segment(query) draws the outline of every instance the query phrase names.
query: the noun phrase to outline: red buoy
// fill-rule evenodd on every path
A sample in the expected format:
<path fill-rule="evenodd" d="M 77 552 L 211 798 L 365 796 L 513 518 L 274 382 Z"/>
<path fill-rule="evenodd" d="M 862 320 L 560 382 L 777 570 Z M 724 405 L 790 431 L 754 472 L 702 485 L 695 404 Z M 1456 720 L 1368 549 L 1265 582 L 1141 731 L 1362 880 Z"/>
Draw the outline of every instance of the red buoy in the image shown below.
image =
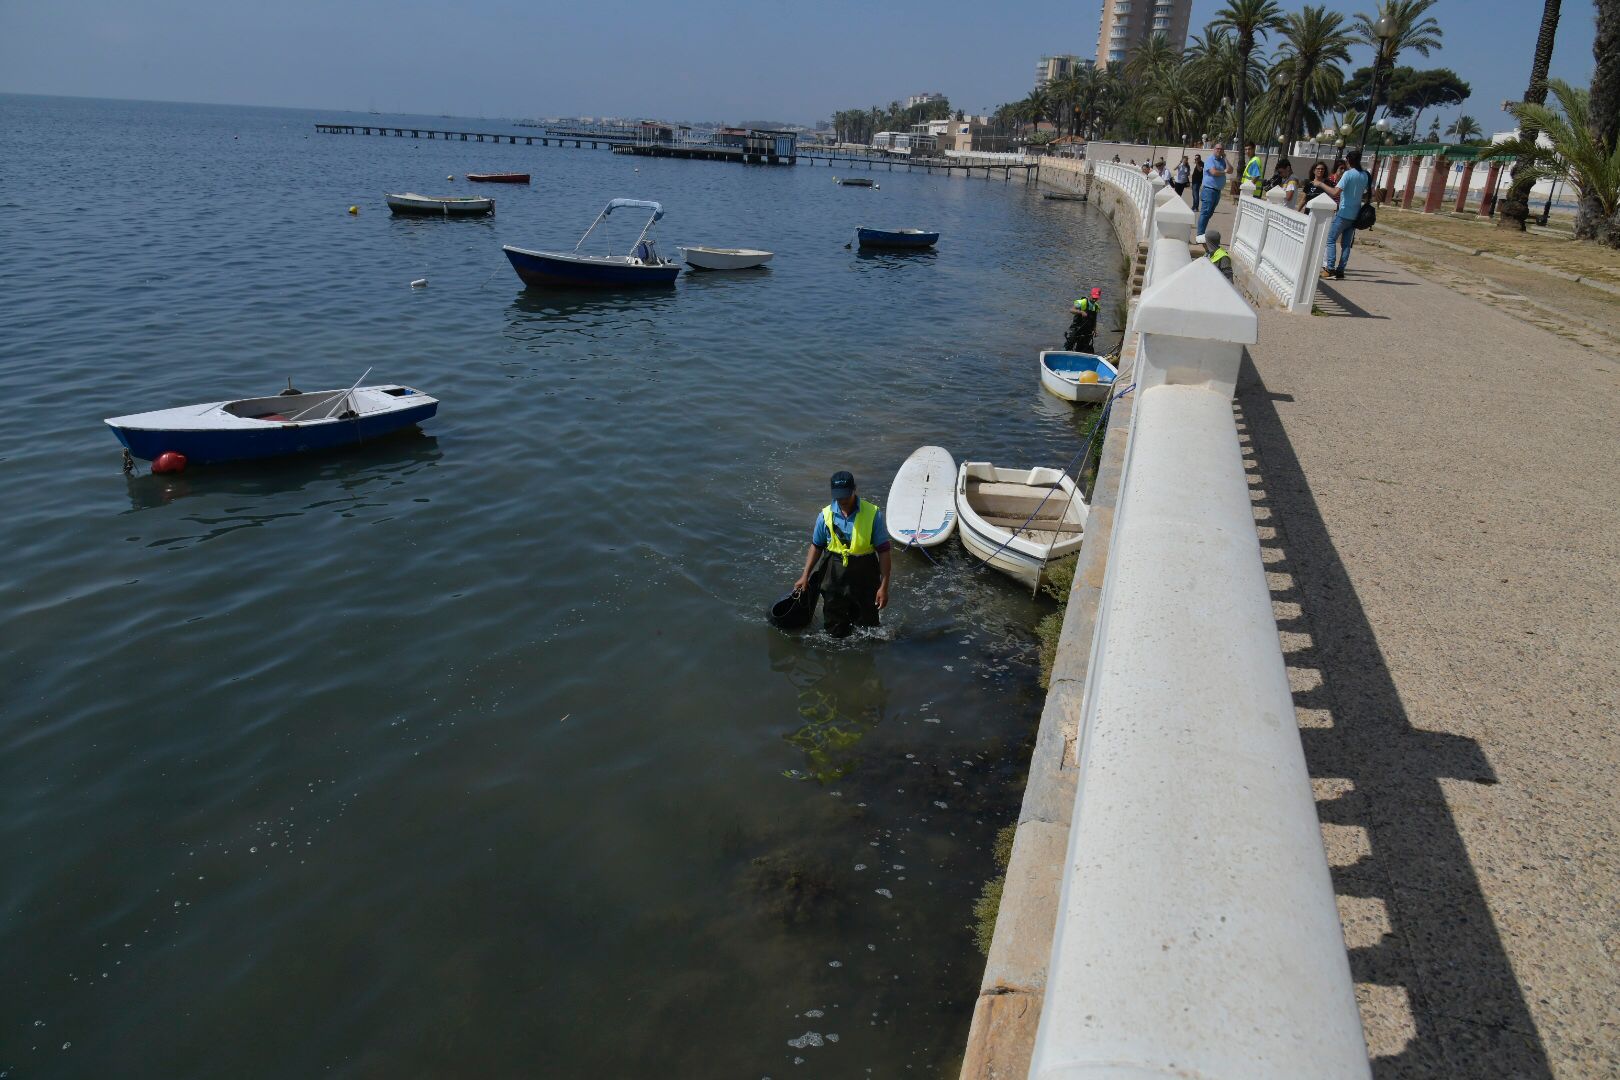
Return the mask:
<path fill-rule="evenodd" d="M 153 460 L 152 472 L 158 474 L 179 473 L 185 470 L 188 461 L 183 454 L 173 451 L 168 451 L 160 454 Z"/>

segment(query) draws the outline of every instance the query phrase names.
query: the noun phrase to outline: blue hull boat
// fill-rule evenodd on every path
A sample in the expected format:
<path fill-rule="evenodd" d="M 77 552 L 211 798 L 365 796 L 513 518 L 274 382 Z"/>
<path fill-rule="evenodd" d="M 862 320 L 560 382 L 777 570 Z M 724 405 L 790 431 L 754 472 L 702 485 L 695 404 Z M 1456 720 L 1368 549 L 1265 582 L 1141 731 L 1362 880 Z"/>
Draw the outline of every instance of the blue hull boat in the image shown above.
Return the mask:
<path fill-rule="evenodd" d="M 594 288 L 615 288 L 673 285 L 681 269 L 678 264 L 646 264 L 627 256 L 588 256 L 534 251 L 507 245 L 502 249 L 525 285 Z"/>
<path fill-rule="evenodd" d="M 413 388 L 395 385 L 373 386 L 217 402 L 116 417 L 105 421 L 132 456 L 151 461 L 169 450 L 185 455 L 188 464 L 211 464 L 269 458 L 354 445 L 412 427 L 434 416 L 439 401 Z"/>
<path fill-rule="evenodd" d="M 916 229 L 884 230 L 861 227 L 857 229 L 858 246 L 863 249 L 916 249 L 931 248 L 937 243 L 940 233 Z"/>
<path fill-rule="evenodd" d="M 654 225 L 663 215 L 661 204 L 651 201 L 616 198 L 608 203 L 570 253 L 536 251 L 506 245 L 503 250 L 524 284 L 532 286 L 595 288 L 617 288 L 672 285 L 681 271 L 681 263 L 660 257 L 650 233 Z M 581 248 L 594 231 L 615 209 L 636 208 L 652 211 L 628 255 L 599 255 L 581 254 Z"/>

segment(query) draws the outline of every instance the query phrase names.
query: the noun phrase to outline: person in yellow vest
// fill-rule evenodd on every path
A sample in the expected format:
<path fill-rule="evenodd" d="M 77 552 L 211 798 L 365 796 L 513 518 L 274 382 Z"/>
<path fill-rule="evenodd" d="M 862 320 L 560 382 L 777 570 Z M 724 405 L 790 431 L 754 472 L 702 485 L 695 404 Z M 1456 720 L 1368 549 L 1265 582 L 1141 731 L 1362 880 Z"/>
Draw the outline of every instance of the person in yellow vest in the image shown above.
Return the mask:
<path fill-rule="evenodd" d="M 1205 246 L 1209 253 L 1208 258 L 1222 273 L 1230 283 L 1233 279 L 1232 261 L 1229 254 L 1222 244 L 1222 234 L 1217 230 L 1210 229 L 1205 233 Z"/>
<path fill-rule="evenodd" d="M 1263 179 L 1263 160 L 1256 150 L 1255 143 L 1245 143 L 1245 151 L 1248 159 L 1244 169 L 1244 177 L 1253 183 L 1256 197 L 1262 196 L 1264 186 Z"/>
<path fill-rule="evenodd" d="M 887 606 L 891 569 L 891 545 L 882 510 L 874 503 L 858 498 L 854 476 L 845 470 L 831 476 L 832 503 L 823 508 L 815 521 L 803 571 L 793 586 L 795 593 L 808 589 L 819 562 L 822 566 L 819 588 L 823 602 L 823 618 L 827 634 L 834 637 L 846 637 L 855 626 L 874 627 L 880 625 L 879 612 Z"/>
<path fill-rule="evenodd" d="M 1088 352 L 1092 351 L 1100 306 L 1101 288 L 1092 288 L 1088 296 L 1073 300 L 1071 308 L 1073 317 L 1065 338 L 1064 349 L 1068 351 L 1079 351 Z"/>

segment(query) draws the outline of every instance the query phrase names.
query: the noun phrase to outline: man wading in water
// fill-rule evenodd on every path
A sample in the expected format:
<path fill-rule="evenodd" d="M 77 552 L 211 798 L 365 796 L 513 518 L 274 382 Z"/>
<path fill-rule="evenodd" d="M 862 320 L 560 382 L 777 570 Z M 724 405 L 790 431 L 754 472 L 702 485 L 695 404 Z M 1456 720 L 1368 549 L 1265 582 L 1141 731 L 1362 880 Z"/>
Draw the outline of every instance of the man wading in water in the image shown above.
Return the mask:
<path fill-rule="evenodd" d="M 807 590 L 819 559 L 823 566 L 820 583 L 825 631 L 832 637 L 846 637 L 855 626 L 879 626 L 879 611 L 887 606 L 891 566 L 891 546 L 882 510 L 873 503 L 857 497 L 853 474 L 842 470 L 831 477 L 832 502 L 817 517 L 803 571 L 793 587 L 797 593 Z"/>

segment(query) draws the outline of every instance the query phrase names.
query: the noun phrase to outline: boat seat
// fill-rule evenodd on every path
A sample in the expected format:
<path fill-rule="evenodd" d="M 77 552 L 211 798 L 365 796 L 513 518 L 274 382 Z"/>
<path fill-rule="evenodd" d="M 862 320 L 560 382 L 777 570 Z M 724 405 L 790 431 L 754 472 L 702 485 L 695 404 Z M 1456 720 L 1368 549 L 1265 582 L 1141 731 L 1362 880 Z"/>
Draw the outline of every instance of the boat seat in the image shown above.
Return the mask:
<path fill-rule="evenodd" d="M 1083 526 L 1076 523 L 1058 520 L 1055 515 L 1051 518 L 1038 517 L 1029 523 L 1031 527 L 1023 532 L 1042 532 L 1072 535 L 1083 533 Z M 1013 530 L 1025 525 L 1028 515 L 1017 517 L 994 515 L 980 515 L 981 520 L 991 525 Z"/>

